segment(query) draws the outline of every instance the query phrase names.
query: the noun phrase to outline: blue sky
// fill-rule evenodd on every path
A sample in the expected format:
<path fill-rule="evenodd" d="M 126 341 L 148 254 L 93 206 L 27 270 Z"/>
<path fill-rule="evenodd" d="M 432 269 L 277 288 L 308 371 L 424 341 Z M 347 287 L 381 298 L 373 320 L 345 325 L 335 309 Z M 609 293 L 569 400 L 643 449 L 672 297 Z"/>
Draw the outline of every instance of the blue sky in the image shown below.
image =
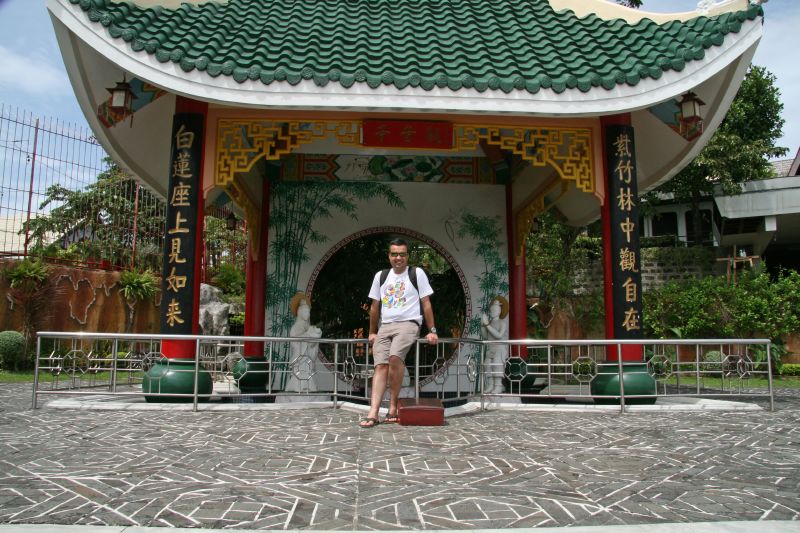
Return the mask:
<path fill-rule="evenodd" d="M 14 108 L 18 107 L 31 112 L 36 116 L 56 118 L 78 125 L 86 124 L 72 92 L 60 55 L 44 0 L 0 0 L 0 104 Z M 796 69 L 797 59 L 791 51 L 797 46 L 796 33 L 800 27 L 800 0 L 770 0 L 765 6 L 766 15 L 764 36 L 754 59 L 754 63 L 764 66 L 776 76 L 784 105 L 784 136 L 778 143 L 789 148 L 788 157 L 793 157 L 800 146 L 800 69 Z M 698 0 L 644 0 L 644 10 L 670 12 L 694 10 Z"/>

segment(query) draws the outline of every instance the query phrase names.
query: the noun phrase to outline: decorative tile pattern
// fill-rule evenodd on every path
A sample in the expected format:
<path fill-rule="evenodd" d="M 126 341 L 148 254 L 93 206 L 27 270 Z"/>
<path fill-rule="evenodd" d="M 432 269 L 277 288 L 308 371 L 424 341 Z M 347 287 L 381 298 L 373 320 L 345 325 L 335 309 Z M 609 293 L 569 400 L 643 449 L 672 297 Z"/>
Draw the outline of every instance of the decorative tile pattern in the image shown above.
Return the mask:
<path fill-rule="evenodd" d="M 163 526 L 250 529 L 324 529 L 328 530 L 505 528 L 737 520 L 800 520 L 800 392 L 784 392 L 776 398 L 776 411 L 629 413 L 625 414 L 493 411 L 448 419 L 446 427 L 408 427 L 385 424 L 366 431 L 356 428 L 358 415 L 346 410 L 190 412 L 184 411 L 92 411 L 49 409 L 29 410 L 30 385 L 0 385 L 0 523 L 36 523 Z"/>
<path fill-rule="evenodd" d="M 547 88 L 559 93 L 575 88 L 584 93 L 598 86 L 610 90 L 620 85 L 636 85 L 643 79 L 658 79 L 666 71 L 682 71 L 687 62 L 703 60 L 706 49 L 722 45 L 726 35 L 738 33 L 744 22 L 764 15 L 760 6 L 711 18 L 704 17 L 659 25 L 648 19 L 632 25 L 620 19 L 605 20 L 593 15 L 578 19 L 572 11 L 555 12 L 546 0 L 459 0 L 371 0 L 367 2 L 331 0 L 231 0 L 226 3 L 184 3 L 180 9 L 140 8 L 130 3 L 107 0 L 69 0 L 83 10 L 90 21 L 99 23 L 98 31 L 129 44 L 131 52 L 145 52 L 163 63 L 173 63 L 186 72 L 201 71 L 213 77 L 226 76 L 240 83 L 250 80 L 268 84 L 281 80 L 296 85 L 308 79 L 320 87 L 333 83 L 349 88 L 358 83 L 373 88 L 390 85 L 401 90 L 407 86 L 431 90 L 438 88 L 534 93 Z"/>

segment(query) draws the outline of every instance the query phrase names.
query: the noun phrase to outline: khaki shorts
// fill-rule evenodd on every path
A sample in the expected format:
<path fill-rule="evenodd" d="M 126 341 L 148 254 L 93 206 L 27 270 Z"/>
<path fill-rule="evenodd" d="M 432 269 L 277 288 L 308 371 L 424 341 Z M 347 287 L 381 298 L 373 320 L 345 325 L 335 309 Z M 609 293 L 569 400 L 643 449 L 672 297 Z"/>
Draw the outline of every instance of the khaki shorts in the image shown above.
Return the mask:
<path fill-rule="evenodd" d="M 396 356 L 403 360 L 411 347 L 415 344 L 418 338 L 420 329 L 420 325 L 413 321 L 405 321 L 381 324 L 373 345 L 373 351 L 374 365 L 388 364 L 390 356 Z"/>

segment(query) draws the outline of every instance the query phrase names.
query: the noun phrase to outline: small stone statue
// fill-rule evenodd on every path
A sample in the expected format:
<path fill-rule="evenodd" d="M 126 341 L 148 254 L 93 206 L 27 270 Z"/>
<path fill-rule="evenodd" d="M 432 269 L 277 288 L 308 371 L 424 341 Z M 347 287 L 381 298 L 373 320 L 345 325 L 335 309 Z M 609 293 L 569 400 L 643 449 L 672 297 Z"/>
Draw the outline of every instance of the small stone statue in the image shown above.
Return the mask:
<path fill-rule="evenodd" d="M 314 375 L 317 364 L 317 354 L 318 342 L 299 341 L 290 343 L 289 378 L 285 387 L 285 391 L 298 392 L 314 392 L 318 389 Z M 320 327 L 311 325 L 310 320 L 311 307 L 309 299 L 304 293 L 298 292 L 291 301 L 290 307 L 296 319 L 289 332 L 289 337 L 320 338 L 322 334 Z"/>
<path fill-rule="evenodd" d="M 224 336 L 229 334 L 228 323 L 229 314 L 233 312 L 231 304 L 226 303 L 222 301 L 222 291 L 215 287 L 205 284 L 201 284 L 200 295 L 200 304 L 199 323 L 202 335 L 217 335 Z"/>
<path fill-rule="evenodd" d="M 507 344 L 489 344 L 486 349 L 483 365 L 484 375 L 484 393 L 504 393 L 503 380 L 505 363 L 509 352 Z M 508 316 L 509 302 L 502 296 L 498 295 L 489 304 L 489 315 L 483 314 L 481 318 L 481 335 L 484 340 L 498 341 L 507 339 L 507 325 L 504 319 Z"/>

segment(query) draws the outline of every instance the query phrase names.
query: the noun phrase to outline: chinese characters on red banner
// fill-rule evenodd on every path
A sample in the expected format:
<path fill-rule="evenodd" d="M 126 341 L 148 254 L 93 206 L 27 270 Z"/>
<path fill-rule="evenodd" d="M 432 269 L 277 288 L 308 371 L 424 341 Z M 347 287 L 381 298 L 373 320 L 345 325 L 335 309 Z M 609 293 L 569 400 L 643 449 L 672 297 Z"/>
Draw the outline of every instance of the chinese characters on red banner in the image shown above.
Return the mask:
<path fill-rule="evenodd" d="M 449 149 L 453 148 L 453 128 L 452 123 L 439 121 L 414 121 L 392 120 L 379 120 L 367 119 L 362 122 L 362 145 L 370 147 L 412 148 Z"/>

